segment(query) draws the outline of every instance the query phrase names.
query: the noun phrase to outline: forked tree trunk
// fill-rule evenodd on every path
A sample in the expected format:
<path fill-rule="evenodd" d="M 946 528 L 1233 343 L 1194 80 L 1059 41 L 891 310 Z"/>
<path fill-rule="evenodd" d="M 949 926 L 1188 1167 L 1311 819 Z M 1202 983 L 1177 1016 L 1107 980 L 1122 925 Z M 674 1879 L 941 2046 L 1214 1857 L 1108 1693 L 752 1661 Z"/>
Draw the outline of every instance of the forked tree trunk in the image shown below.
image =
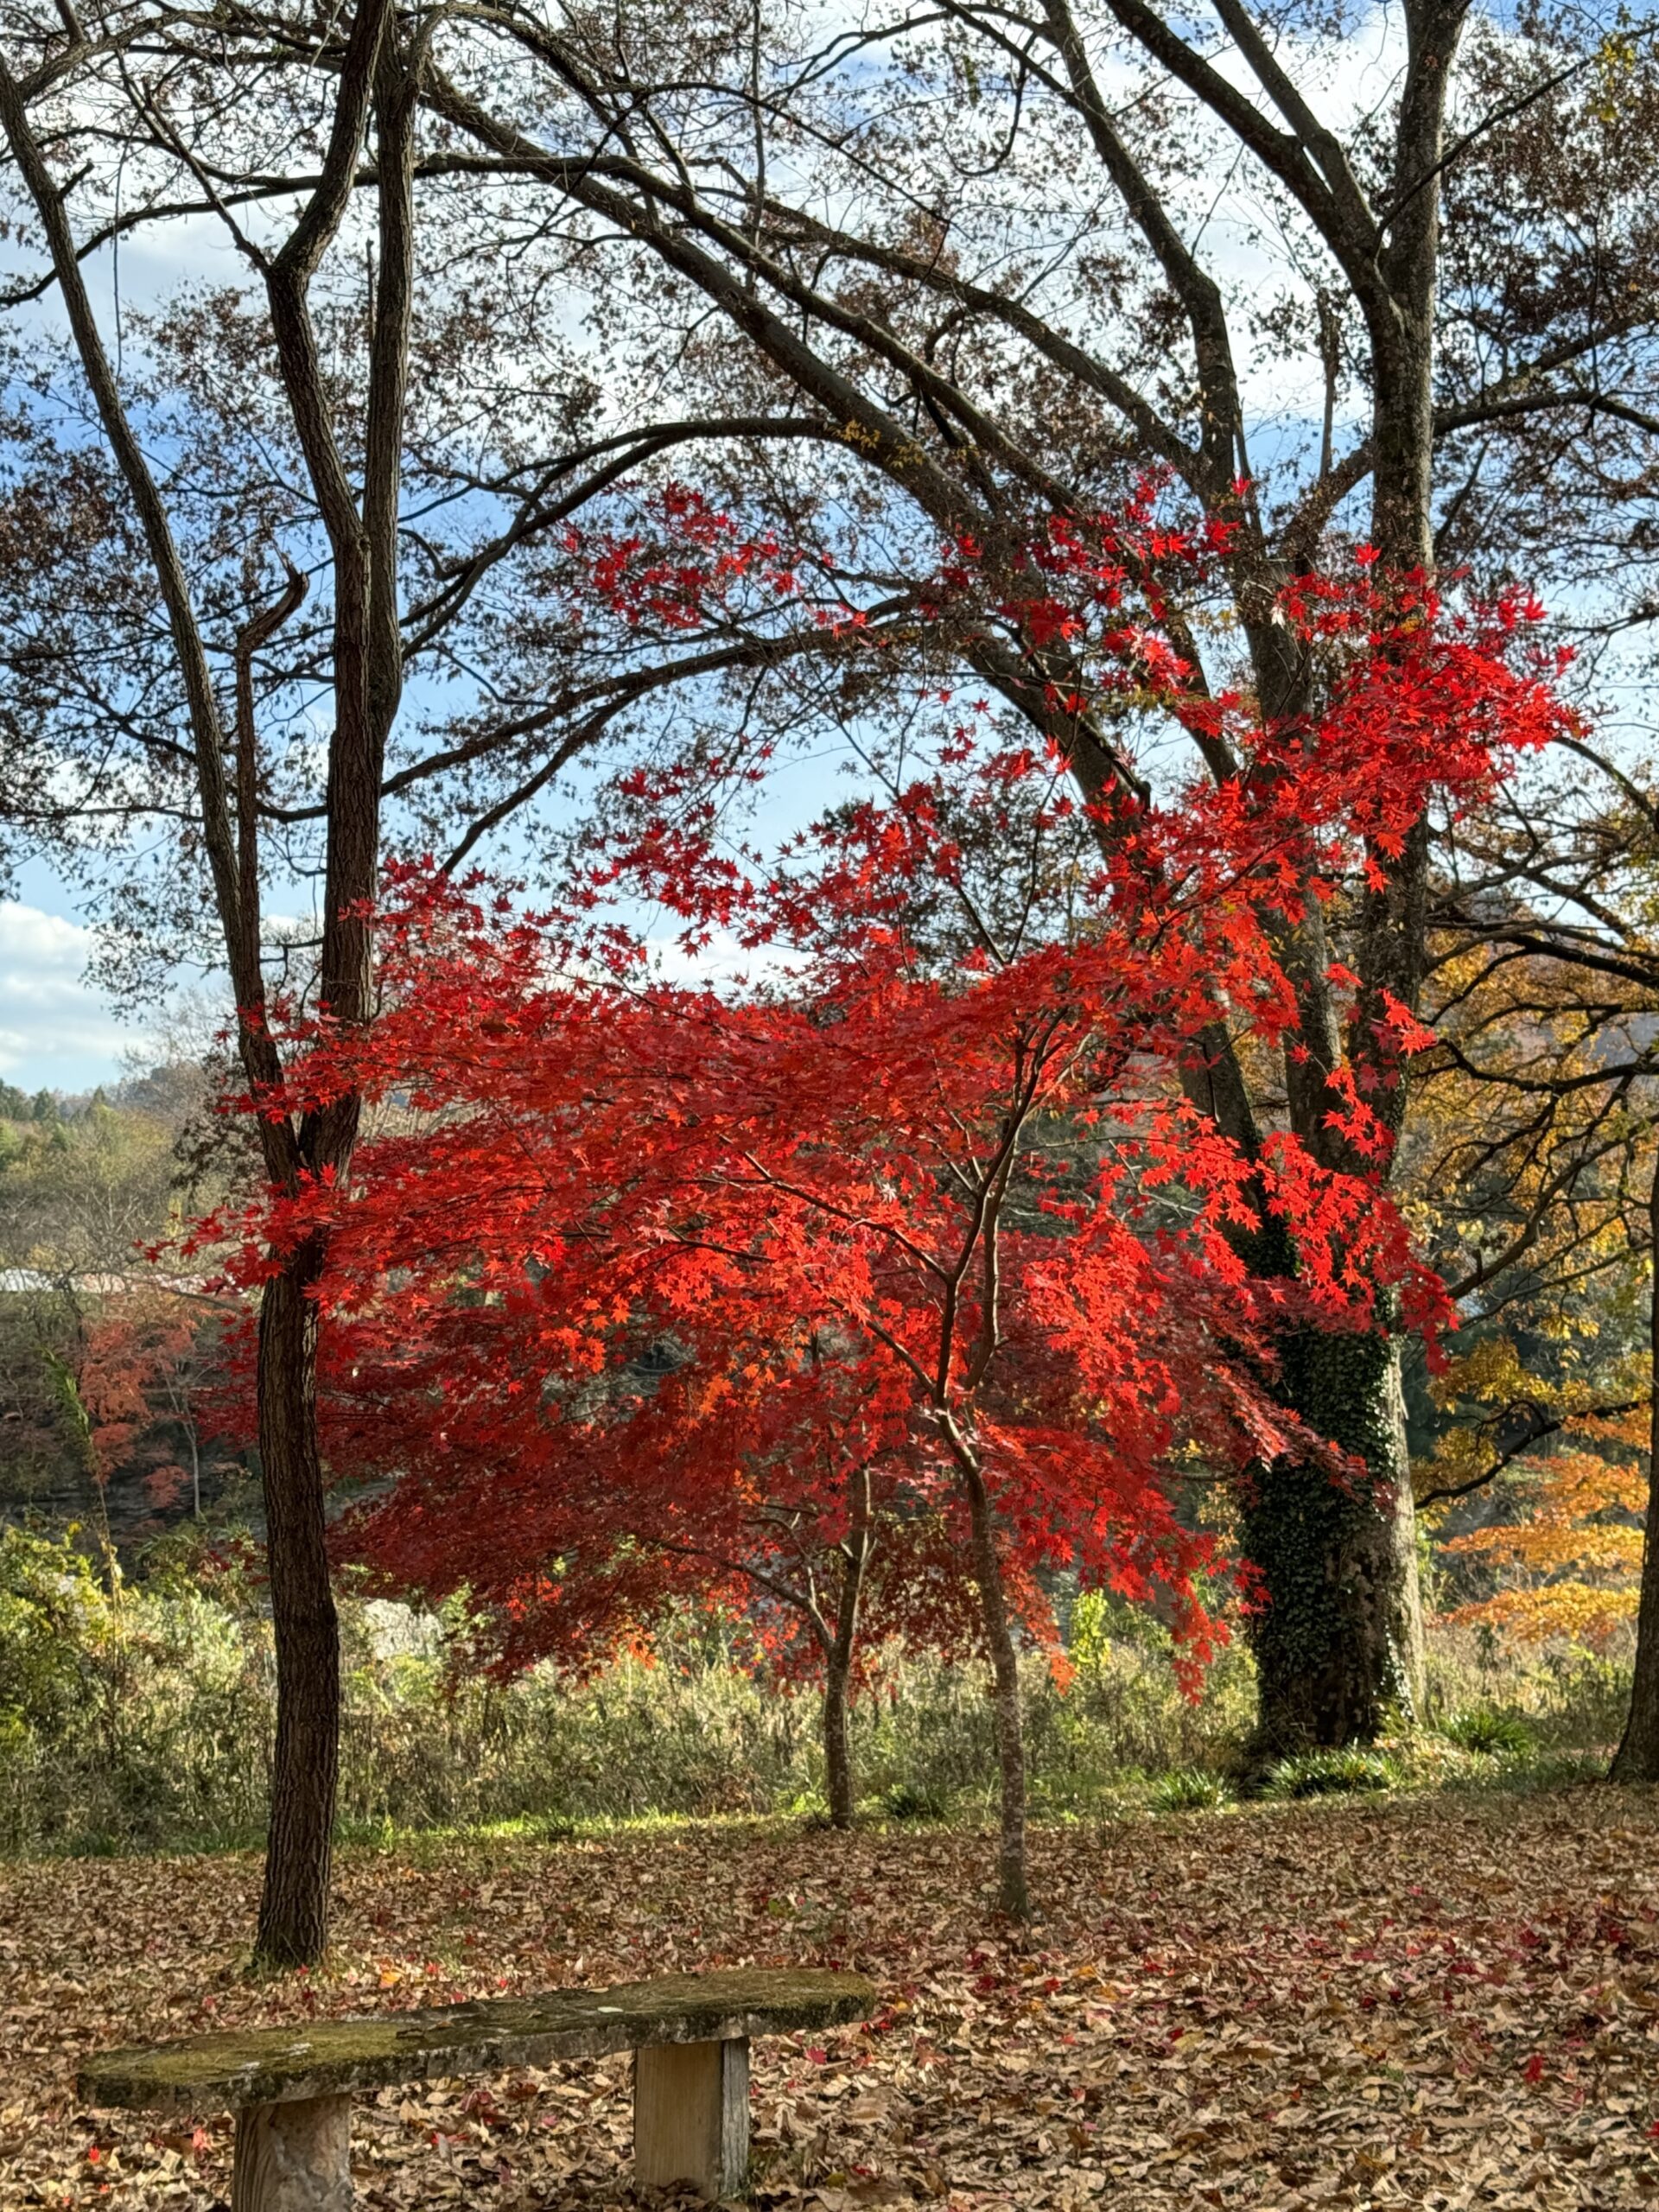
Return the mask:
<path fill-rule="evenodd" d="M 290 418 L 333 552 L 334 729 L 329 746 L 320 997 L 340 1022 L 361 1024 L 372 1015 L 370 904 L 376 891 L 384 750 L 401 693 L 397 518 L 413 281 L 414 123 L 418 71 L 388 40 L 392 0 L 359 0 L 339 59 L 323 166 L 282 247 L 263 267 Z M 256 1956 L 278 1967 L 315 1962 L 325 1951 L 340 1705 L 337 1624 L 327 1572 L 315 1401 L 315 1309 L 304 1293 L 321 1264 L 315 1248 L 295 1256 L 268 1285 L 262 1306 L 258 1359 L 261 1442 L 277 1669 L 278 1712 L 270 1830 Z M 87 292 L 66 197 L 33 131 L 23 92 L 0 54 L 0 126 L 37 212 L 78 353 L 114 459 L 143 527 L 167 614 L 188 717 L 207 859 L 238 1007 L 244 1065 L 256 1093 L 280 1090 L 283 1065 L 265 1025 L 251 655 L 297 606 L 304 587 L 290 567 L 289 591 L 237 641 L 236 803 L 226 783 L 228 745 L 212 664 L 166 502 L 124 407 Z M 379 260 L 358 509 L 308 309 L 309 287 L 353 201 L 370 122 L 374 124 Z M 302 1173 L 345 1173 L 355 1138 L 358 1105 L 350 1098 L 317 1116 L 261 1121 L 269 1179 L 292 1194 Z"/>
<path fill-rule="evenodd" d="M 277 1720 L 271 1781 L 270 1820 L 255 1953 L 264 1964 L 284 1968 L 315 1962 L 326 1950 L 340 1713 L 338 1624 L 326 1546 L 324 1488 L 316 1430 L 316 1306 L 308 1293 L 321 1256 L 308 1248 L 268 1282 L 263 1294 L 258 1333 L 259 1433 L 277 1679 Z"/>
<path fill-rule="evenodd" d="M 1630 1707 L 1625 1728 L 1610 1770 L 1610 1779 L 1618 1783 L 1659 1783 L 1659 1164 L 1656 1164 L 1649 1198 L 1650 1265 L 1651 1269 L 1649 1340 L 1653 1371 L 1649 1418 L 1649 1468 L 1637 1619 L 1636 1658 Z"/>
<path fill-rule="evenodd" d="M 994 1713 L 1000 1777 L 998 1905 L 1008 1916 L 1023 1921 L 1033 1916 L 1027 1865 L 1027 1783 L 1017 1652 L 1013 1639 L 990 1503 L 979 1467 L 964 1462 L 962 1470 L 970 1510 L 974 1570 L 981 1601 L 982 1618 L 994 1679 Z"/>
<path fill-rule="evenodd" d="M 273 333 L 292 418 L 333 553 L 334 601 L 332 636 L 334 728 L 330 747 L 319 999 L 341 1024 L 363 1025 L 373 1018 L 372 936 L 368 910 L 378 887 L 381 791 L 386 744 L 402 693 L 397 527 L 413 284 L 413 132 L 417 79 L 397 49 L 391 0 L 359 0 L 344 55 L 323 181 L 265 275 Z M 310 1245 L 267 1288 L 261 1329 L 262 1443 L 269 1433 L 264 1480 L 279 1701 L 271 1814 L 256 1957 L 276 1967 L 315 1963 L 327 1949 L 340 1701 L 337 1619 L 329 1581 L 316 1404 L 316 1307 L 304 1292 L 323 1267 L 321 1246 Z M 309 287 L 352 199 L 359 154 L 372 123 L 376 149 L 378 276 L 372 330 L 359 512 L 328 402 L 309 305 Z M 360 1102 L 353 1093 L 300 1119 L 299 1140 L 306 1172 L 345 1178 L 356 1143 Z"/>
<path fill-rule="evenodd" d="M 1258 1755 L 1374 1739 L 1394 1713 L 1412 1719 L 1423 1690 L 1421 1597 L 1397 1340 L 1387 1336 L 1308 1335 L 1286 1346 L 1284 1380 L 1288 1402 L 1316 1431 L 1363 1461 L 1363 1473 L 1343 1487 L 1314 1470 L 1275 1466 L 1265 1474 L 1246 1524 L 1245 1551 L 1262 1574 L 1270 1602 L 1254 1626 L 1259 1680 Z M 1370 340 L 1373 371 L 1371 534 L 1385 576 L 1433 573 L 1433 376 L 1441 162 L 1447 79 L 1467 0 L 1409 0 L 1406 13 L 1408 58 L 1396 128 L 1396 210 L 1360 299 Z M 1357 966 L 1361 982 L 1348 1027 L 1349 1059 L 1373 1109 L 1396 1141 L 1405 1121 L 1408 1071 L 1388 1040 L 1390 1002 L 1417 1010 L 1425 968 L 1430 847 L 1426 821 L 1418 823 L 1399 851 L 1371 852 L 1377 875 L 1360 903 Z M 1332 1166 L 1367 1167 L 1327 1141 L 1324 1106 L 1300 1131 Z M 1334 1033 L 1313 1039 L 1322 1059 L 1333 1059 Z"/>

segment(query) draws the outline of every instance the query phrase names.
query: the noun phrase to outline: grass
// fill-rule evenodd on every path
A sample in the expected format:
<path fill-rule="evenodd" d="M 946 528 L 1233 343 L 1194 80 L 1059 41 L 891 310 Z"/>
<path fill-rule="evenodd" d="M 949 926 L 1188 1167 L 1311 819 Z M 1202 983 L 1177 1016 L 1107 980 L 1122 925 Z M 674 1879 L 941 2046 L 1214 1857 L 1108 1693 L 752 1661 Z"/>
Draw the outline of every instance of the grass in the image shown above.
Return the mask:
<path fill-rule="evenodd" d="M 1243 1819 L 1318 1801 L 1382 1797 L 1401 1802 L 1510 1799 L 1546 1796 L 1605 1783 L 1611 1749 L 1532 1752 L 1520 1759 L 1471 1752 L 1430 1732 L 1392 1741 L 1386 1750 L 1313 1753 L 1279 1764 L 1255 1792 L 1241 1792 L 1227 1775 L 1197 1768 L 1119 1777 L 1112 1788 L 1094 1794 L 1087 1810 L 1037 1806 L 1033 1821 L 1053 1832 L 1138 1822 L 1171 1815 L 1222 1814 Z M 338 1822 L 336 1843 L 348 1850 L 398 1853 L 416 1863 L 433 1863 L 454 1847 L 550 1847 L 678 1839 L 706 1834 L 784 1841 L 801 1833 L 831 1832 L 823 1802 L 809 1794 L 776 1808 L 711 1814 L 669 1810 L 571 1816 L 534 1815 L 399 1827 L 388 1821 Z M 858 1801 L 855 1826 L 866 1834 L 931 1826 L 965 1836 L 990 1834 L 995 1817 L 994 1793 L 988 1785 L 946 1798 L 900 1785 Z M 190 1839 L 169 1856 L 233 1855 L 263 1848 L 262 1834 Z M 93 1858 L 115 1855 L 94 1851 L 63 1855 Z"/>
<path fill-rule="evenodd" d="M 1440 1725 L 1443 1735 L 1468 1751 L 1514 1760 L 1523 1760 L 1535 1755 L 1537 1748 L 1535 1734 L 1518 1716 L 1481 1707 L 1449 1715 Z"/>
<path fill-rule="evenodd" d="M 508 1686 L 450 1669 L 452 1623 L 353 1600 L 343 1603 L 346 1713 L 340 1784 L 341 1836 L 380 1844 L 416 1833 L 573 1836 L 652 1832 L 664 1821 L 823 1815 L 823 1778 L 813 1694 L 767 1692 L 718 1627 L 687 1619 L 669 1632 L 658 1666 L 626 1659 L 594 1680 L 575 1683 L 545 1668 Z M 274 1688 L 268 1628 L 249 1592 L 215 1598 L 181 1582 L 129 1586 L 118 1608 L 84 1575 L 67 1610 L 59 1547 L 0 1536 L 0 1857 L 236 1850 L 261 1841 Z M 1197 1704 L 1180 1694 L 1165 1631 L 1130 1609 L 1092 1599 L 1073 1606 L 1067 1625 L 1074 1675 L 1064 1691 L 1035 1658 L 1024 1671 L 1027 1758 L 1033 1815 L 1057 1822 L 1204 1809 L 1225 1802 L 1228 1776 L 1243 1772 L 1254 1700 L 1249 1659 L 1236 1643 L 1223 1652 Z M 1434 1636 L 1428 1727 L 1382 1747 L 1387 1775 L 1368 1760 L 1284 1771 L 1271 1785 L 1281 1795 L 1439 1787 L 1522 1789 L 1578 1777 L 1618 1738 L 1629 1681 L 1624 1659 L 1565 1647 L 1510 1654 L 1501 1666 L 1471 1637 Z M 980 1821 L 995 1801 L 996 1768 L 988 1703 L 980 1670 L 885 1655 L 853 1720 L 862 1816 L 902 1823 Z"/>
<path fill-rule="evenodd" d="M 1225 1777 L 1198 1768 L 1182 1768 L 1154 1778 L 1150 1788 L 1150 1802 L 1154 1809 L 1163 1813 L 1218 1809 L 1231 1802 L 1233 1792 Z"/>
<path fill-rule="evenodd" d="M 1283 1760 L 1272 1768 L 1262 1784 L 1262 1795 L 1270 1801 L 1287 1802 L 1320 1796 L 1386 1791 L 1396 1786 L 1402 1777 L 1398 1766 L 1382 1751 L 1356 1746 L 1310 1751 Z"/>

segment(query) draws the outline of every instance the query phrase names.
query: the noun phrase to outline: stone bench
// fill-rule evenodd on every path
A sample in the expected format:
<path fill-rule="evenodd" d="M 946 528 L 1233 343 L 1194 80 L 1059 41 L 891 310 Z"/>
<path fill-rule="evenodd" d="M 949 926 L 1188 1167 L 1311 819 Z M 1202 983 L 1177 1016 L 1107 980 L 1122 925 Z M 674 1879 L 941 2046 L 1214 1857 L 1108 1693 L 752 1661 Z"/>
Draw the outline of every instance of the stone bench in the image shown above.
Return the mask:
<path fill-rule="evenodd" d="M 748 2045 L 753 2037 L 838 2025 L 868 2018 L 875 2002 L 873 1986 L 858 1975 L 804 1969 L 734 1971 L 670 1977 L 599 1991 L 575 1991 L 194 2037 L 153 2047 L 111 2051 L 89 2063 L 79 2075 L 79 2094 L 91 2107 L 200 2113 L 232 2107 L 237 2112 L 232 2212 L 347 2212 L 351 2203 L 350 2104 L 355 2092 L 633 2050 L 634 2178 L 640 2186 L 690 2183 L 712 2197 L 742 2192 L 749 2154 Z"/>

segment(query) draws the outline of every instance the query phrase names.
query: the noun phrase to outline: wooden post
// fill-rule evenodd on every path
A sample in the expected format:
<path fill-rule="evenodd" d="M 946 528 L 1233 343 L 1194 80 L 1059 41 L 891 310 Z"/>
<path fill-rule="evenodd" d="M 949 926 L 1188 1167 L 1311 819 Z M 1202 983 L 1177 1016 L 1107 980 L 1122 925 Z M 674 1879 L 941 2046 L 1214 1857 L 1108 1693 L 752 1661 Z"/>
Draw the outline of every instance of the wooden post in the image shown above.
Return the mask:
<path fill-rule="evenodd" d="M 634 2170 L 638 2186 L 659 2186 L 690 2181 L 710 2199 L 745 2194 L 749 2152 L 749 2044 L 744 2037 L 715 2042 L 645 2046 L 634 2053 Z"/>
<path fill-rule="evenodd" d="M 245 2107 L 238 2113 L 232 2182 L 232 2212 L 351 2212 L 353 2189 L 350 2163 L 350 2094 L 334 2094 L 302 2101 Z"/>

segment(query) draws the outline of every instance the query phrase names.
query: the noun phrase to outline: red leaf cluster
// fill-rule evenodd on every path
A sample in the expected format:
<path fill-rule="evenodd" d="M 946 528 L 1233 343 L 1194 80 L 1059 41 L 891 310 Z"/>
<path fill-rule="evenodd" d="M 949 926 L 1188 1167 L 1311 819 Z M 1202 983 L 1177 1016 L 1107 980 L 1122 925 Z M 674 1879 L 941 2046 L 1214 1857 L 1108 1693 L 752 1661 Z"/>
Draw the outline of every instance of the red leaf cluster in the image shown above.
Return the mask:
<path fill-rule="evenodd" d="M 1040 1631 L 1047 1569 L 1160 1603 L 1194 1662 L 1209 1649 L 1221 1559 L 1179 1506 L 1179 1478 L 1291 1456 L 1341 1467 L 1276 1402 L 1274 1341 L 1287 1325 L 1372 1328 L 1385 1291 L 1428 1329 L 1443 1308 L 1378 1178 L 1388 1129 L 1343 1069 L 1328 1090 L 1353 1172 L 1335 1172 L 1286 1131 L 1248 1158 L 1192 1103 L 1215 1027 L 1298 1053 L 1296 995 L 1277 955 L 1286 926 L 1358 868 L 1375 875 L 1433 798 L 1464 804 L 1560 720 L 1544 670 L 1524 664 L 1525 607 L 1452 620 L 1421 581 L 1303 580 L 1281 611 L 1330 667 L 1319 721 L 1262 728 L 1241 699 L 1210 699 L 1163 635 L 1153 568 L 1199 569 L 1212 548 L 1154 528 L 1148 507 L 1109 531 L 1055 526 L 1014 565 L 1023 596 L 997 601 L 1039 643 L 1088 643 L 1091 696 L 1148 700 L 1230 747 L 1238 772 L 1160 804 L 1127 785 L 1090 808 L 1063 794 L 1058 760 L 955 734 L 934 768 L 886 798 L 844 809 L 772 862 L 732 853 L 670 779 L 631 779 L 629 825 L 569 913 L 525 919 L 502 893 L 411 865 L 391 871 L 380 927 L 385 1013 L 367 1033 L 309 1024 L 275 1113 L 311 1109 L 348 1090 L 392 1109 L 345 1189 L 318 1184 L 250 1222 L 245 1272 L 256 1278 L 292 1240 L 322 1235 L 330 1448 L 338 1466 L 396 1479 L 352 1522 L 353 1541 L 391 1575 L 436 1594 L 466 1586 L 497 1623 L 505 1658 L 591 1655 L 642 1630 L 676 1587 L 741 1602 L 779 1664 L 824 1655 L 849 1560 L 880 1558 L 865 1595 L 887 1630 L 948 1644 L 970 1632 L 966 1583 L 992 1579 Z M 1036 849 L 1083 812 L 1091 859 L 1055 925 L 1003 944 L 977 923 L 967 855 L 975 831 L 1017 816 Z M 607 549 L 599 588 L 612 603 L 686 608 L 773 558 L 682 498 L 686 561 L 632 569 L 633 547 Z M 645 895 L 680 914 L 693 953 L 723 931 L 755 956 L 748 984 L 664 982 L 612 904 Z M 1252 1275 L 1239 1249 L 1269 1220 L 1288 1231 L 1294 1273 Z M 943 566 L 940 604 L 986 585 L 979 548 L 959 546 Z M 1388 1001 L 1368 1014 L 1394 1053 L 1421 1041 L 1407 1009 Z M 963 922 L 949 947 L 916 925 L 943 904 Z"/>

